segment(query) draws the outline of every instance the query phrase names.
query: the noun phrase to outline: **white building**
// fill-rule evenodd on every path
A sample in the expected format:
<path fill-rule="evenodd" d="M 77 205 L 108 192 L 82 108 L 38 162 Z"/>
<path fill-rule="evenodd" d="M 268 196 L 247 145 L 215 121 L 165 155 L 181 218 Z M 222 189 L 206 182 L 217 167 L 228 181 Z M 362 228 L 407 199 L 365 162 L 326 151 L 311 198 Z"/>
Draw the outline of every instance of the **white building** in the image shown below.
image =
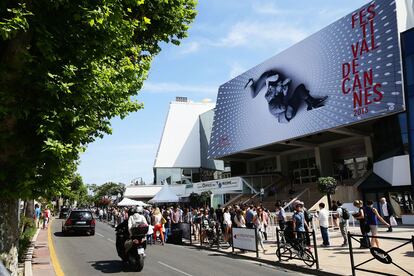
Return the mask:
<path fill-rule="evenodd" d="M 158 149 L 154 164 L 154 183 L 159 185 L 165 181 L 169 184 L 178 184 L 198 182 L 202 180 L 210 180 L 214 178 L 214 172 L 224 170 L 223 161 L 207 160 L 207 151 L 211 133 L 215 104 L 208 100 L 201 102 L 196 102 L 188 101 L 187 98 L 177 97 L 175 101 L 171 102 Z"/>

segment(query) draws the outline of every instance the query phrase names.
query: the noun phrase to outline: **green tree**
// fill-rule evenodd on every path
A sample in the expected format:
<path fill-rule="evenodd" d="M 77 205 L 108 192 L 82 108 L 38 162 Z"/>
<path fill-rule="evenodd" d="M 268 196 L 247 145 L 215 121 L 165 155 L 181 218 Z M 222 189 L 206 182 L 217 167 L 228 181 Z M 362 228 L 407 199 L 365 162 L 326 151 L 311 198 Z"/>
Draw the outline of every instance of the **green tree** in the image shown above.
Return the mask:
<path fill-rule="evenodd" d="M 318 188 L 321 193 L 326 194 L 328 199 L 328 204 L 330 210 L 331 207 L 331 195 L 335 194 L 335 192 L 337 185 L 337 181 L 335 178 L 331 177 L 319 177 L 318 180 Z"/>
<path fill-rule="evenodd" d="M 115 115 L 124 118 L 129 113 L 140 109 L 144 106 L 133 98 L 141 88 L 146 77 L 152 60 L 161 50 L 161 43 L 179 44 L 179 40 L 185 37 L 190 24 L 195 17 L 195 0 L 99 0 L 95 1 L 73 0 L 2 0 L 0 4 L 0 195 L 2 199 L 0 213 L 12 215 L 18 198 L 50 197 L 65 190 L 75 172 L 80 153 L 85 150 L 87 144 L 111 132 L 110 121 Z M 8 233 L 0 236 L 0 258 L 5 259 L 15 251 L 14 217 L 4 217 L 0 225 L 0 233 Z M 7 260 L 7 266 L 13 270 L 17 269 L 14 261 Z"/>
<path fill-rule="evenodd" d="M 91 202 L 89 197 L 88 196 L 88 191 L 87 187 L 83 182 L 82 178 L 79 174 L 75 174 L 72 179 L 69 183 L 68 185 L 62 193 L 62 198 L 70 200 L 73 204 L 76 201 L 78 205 L 79 206 L 83 205 L 87 205 L 93 202 Z"/>
<path fill-rule="evenodd" d="M 94 194 L 95 202 L 99 202 L 103 197 L 107 197 L 116 196 L 120 194 L 122 198 L 126 188 L 125 189 L 125 184 L 121 183 L 107 182 L 102 185 L 95 188 Z"/>

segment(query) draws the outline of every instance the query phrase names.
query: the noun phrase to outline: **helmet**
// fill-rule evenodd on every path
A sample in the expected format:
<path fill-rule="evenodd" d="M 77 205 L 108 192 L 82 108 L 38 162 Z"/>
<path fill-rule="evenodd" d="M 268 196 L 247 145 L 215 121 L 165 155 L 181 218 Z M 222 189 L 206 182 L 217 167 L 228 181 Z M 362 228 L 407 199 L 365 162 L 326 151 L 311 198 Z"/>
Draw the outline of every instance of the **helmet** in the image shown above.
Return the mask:
<path fill-rule="evenodd" d="M 128 216 L 132 216 L 137 212 L 135 208 L 133 207 L 129 209 L 128 212 Z"/>
<path fill-rule="evenodd" d="M 137 206 L 136 211 L 137 213 L 142 214 L 144 209 L 143 208 L 142 206 Z"/>

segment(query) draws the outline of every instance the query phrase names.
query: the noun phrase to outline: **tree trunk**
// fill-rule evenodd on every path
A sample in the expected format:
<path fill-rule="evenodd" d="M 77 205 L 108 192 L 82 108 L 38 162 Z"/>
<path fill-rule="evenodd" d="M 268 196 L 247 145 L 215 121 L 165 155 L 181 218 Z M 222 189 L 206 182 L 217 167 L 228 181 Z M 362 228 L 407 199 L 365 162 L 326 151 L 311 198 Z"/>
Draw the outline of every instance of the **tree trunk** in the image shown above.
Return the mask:
<path fill-rule="evenodd" d="M 331 196 L 328 192 L 327 196 L 328 204 L 328 210 L 331 210 L 332 206 L 331 205 Z"/>
<path fill-rule="evenodd" d="M 26 201 L 25 216 L 28 218 L 33 218 L 34 216 L 34 200 L 32 199 L 30 199 Z"/>
<path fill-rule="evenodd" d="M 2 261 L 7 269 L 9 270 L 12 276 L 17 275 L 18 265 L 18 250 L 19 228 L 19 200 L 7 199 L 2 198 L 0 201 L 0 261 Z"/>

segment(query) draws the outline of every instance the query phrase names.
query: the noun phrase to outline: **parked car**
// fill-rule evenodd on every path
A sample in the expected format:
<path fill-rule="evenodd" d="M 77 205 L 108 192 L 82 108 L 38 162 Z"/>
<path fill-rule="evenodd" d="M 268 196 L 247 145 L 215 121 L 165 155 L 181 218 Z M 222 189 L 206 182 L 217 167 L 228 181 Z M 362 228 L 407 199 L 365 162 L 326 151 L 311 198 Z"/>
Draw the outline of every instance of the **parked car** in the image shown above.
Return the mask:
<path fill-rule="evenodd" d="M 91 211 L 89 210 L 72 210 L 69 214 L 67 219 L 62 224 L 62 232 L 63 234 L 67 234 L 68 232 L 83 233 L 89 233 L 89 235 L 94 235 L 95 233 L 95 225 L 96 223 Z"/>
<path fill-rule="evenodd" d="M 67 218 L 68 214 L 70 210 L 70 209 L 66 207 L 62 207 L 59 214 L 59 219 L 63 219 Z"/>

